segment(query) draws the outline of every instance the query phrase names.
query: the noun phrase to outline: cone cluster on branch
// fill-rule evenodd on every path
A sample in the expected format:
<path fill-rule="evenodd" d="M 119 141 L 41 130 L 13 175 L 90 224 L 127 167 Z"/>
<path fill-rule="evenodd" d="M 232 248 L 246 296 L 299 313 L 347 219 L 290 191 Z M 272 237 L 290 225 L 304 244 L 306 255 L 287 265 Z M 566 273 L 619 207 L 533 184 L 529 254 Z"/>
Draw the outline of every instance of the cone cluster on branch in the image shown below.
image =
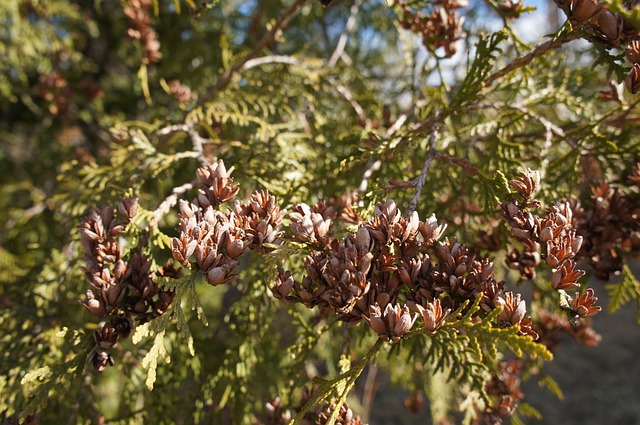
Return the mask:
<path fill-rule="evenodd" d="M 405 219 L 392 199 L 376 207 L 373 218 L 361 224 L 357 230 L 339 239 L 332 237 L 332 222 L 315 207 L 304 205 L 296 206 L 290 215 L 293 238 L 306 244 L 311 253 L 304 260 L 306 275 L 298 282 L 288 270 L 280 269 L 272 290 L 274 297 L 286 303 L 299 302 L 310 308 L 317 307 L 326 314 L 335 312 L 341 320 L 353 325 L 363 320 L 383 339 L 397 342 L 408 332 L 419 317 L 427 332 L 434 334 L 444 324 L 451 312 L 466 302 L 481 298 L 480 306 L 485 313 L 501 306 L 498 326 L 518 326 L 522 333 L 537 338 L 529 319 L 525 318 L 526 306 L 518 294 L 503 290 L 504 282 L 497 282 L 493 276 L 493 264 L 490 260 L 478 258 L 456 240 L 438 242 L 447 226 L 438 224 L 434 215 L 422 222 L 415 211 Z"/>
<path fill-rule="evenodd" d="M 35 93 L 49 103 L 48 109 L 51 114 L 56 117 L 64 117 L 68 112 L 70 107 L 72 95 L 72 91 L 67 80 L 62 75 L 59 71 L 53 71 L 39 76 L 38 83 L 35 87 Z"/>
<path fill-rule="evenodd" d="M 169 93 L 181 103 L 188 103 L 197 100 L 198 96 L 196 92 L 192 91 L 190 87 L 182 83 L 178 80 L 175 79 L 168 82 Z"/>
<path fill-rule="evenodd" d="M 563 334 L 567 335 L 582 344 L 589 347 L 597 346 L 601 340 L 601 336 L 591 327 L 588 321 L 581 320 L 569 322 L 566 316 L 546 311 L 545 309 L 537 312 L 536 328 L 540 336 L 539 342 L 543 344 L 552 351 L 560 342 Z"/>
<path fill-rule="evenodd" d="M 597 42 L 608 49 L 613 48 L 624 49 L 627 57 L 632 67 L 625 81 L 626 88 L 633 94 L 640 92 L 640 31 L 631 22 L 609 10 L 607 3 L 596 0 L 554 0 L 558 6 L 563 10 L 574 27 L 582 28 L 589 41 Z"/>
<path fill-rule="evenodd" d="M 535 278 L 535 268 L 541 261 L 541 252 L 548 252 L 552 255 L 544 259 L 545 263 L 554 270 L 551 281 L 554 288 L 568 290 L 578 288 L 577 280 L 585 273 L 577 269 L 575 261 L 583 260 L 587 262 L 592 273 L 602 281 L 609 281 L 611 276 L 619 274 L 623 268 L 623 255 L 640 252 L 640 246 L 640 166 L 639 162 L 624 180 L 627 184 L 619 188 L 600 181 L 593 184 L 588 198 L 583 202 L 575 198 L 552 206 L 545 216 L 541 217 L 536 216 L 516 202 L 502 202 L 502 216 L 510 226 L 512 235 L 522 246 L 521 250 L 515 249 L 507 255 L 506 261 L 510 268 L 518 270 L 523 278 L 530 279 Z M 480 233 L 481 247 L 490 251 L 499 251 L 503 245 L 499 232 L 490 233 L 484 232 Z M 528 201 L 523 198 L 521 203 L 533 202 L 526 207 L 536 208 L 540 206 L 534 201 Z M 524 176 L 510 184 L 524 184 L 524 180 L 533 178 Z"/>
<path fill-rule="evenodd" d="M 233 199 L 239 191 L 238 186 L 231 177 L 233 166 L 228 171 L 223 162 L 198 169 L 197 174 L 199 185 L 197 197 L 191 202 L 180 200 L 179 227 L 180 236 L 172 239 L 172 251 L 174 259 L 187 268 L 191 266 L 191 260 L 195 256 L 195 266 L 203 272 L 208 283 L 214 286 L 229 282 L 239 277 L 234 271 L 238 263 L 238 257 L 248 250 L 256 250 L 260 252 L 269 252 L 282 234 L 280 227 L 285 212 L 280 210 L 275 198 L 266 191 L 257 192 L 253 194 L 248 202 L 237 202 L 233 209 L 227 209 L 225 213 L 218 210 L 220 205 Z"/>
<path fill-rule="evenodd" d="M 529 170 L 516 179 L 508 183 L 516 192 L 519 198 L 501 203 L 502 215 L 510 227 L 512 236 L 525 247 L 522 253 L 514 250 L 507 257 L 507 266 L 519 270 L 523 278 L 532 279 L 535 275 L 535 268 L 543 257 L 551 272 L 551 286 L 557 291 L 573 290 L 581 287 L 577 280 L 586 273 L 577 268 L 575 259 L 582 245 L 583 237 L 577 235 L 573 224 L 573 212 L 570 202 L 558 202 L 549 209 L 544 216 L 533 215 L 528 209 L 539 207 L 539 203 L 534 198 L 539 188 L 539 173 Z M 583 319 L 596 313 L 602 309 L 593 305 L 597 299 L 590 288 L 582 296 L 577 292 L 572 300 L 571 313 Z"/>
<path fill-rule="evenodd" d="M 126 31 L 126 36 L 132 39 L 139 40 L 143 50 L 143 62 L 148 64 L 159 62 L 162 57 L 160 50 L 161 46 L 156 32 L 152 26 L 152 22 L 150 14 L 150 10 L 152 6 L 151 0 L 129 0 L 128 4 L 124 9 L 124 13 L 129 20 L 129 26 Z"/>
<path fill-rule="evenodd" d="M 253 425 L 284 425 L 289 424 L 292 418 L 292 412 L 289 410 L 285 410 L 279 397 L 276 397 L 265 404 L 265 418 L 262 420 L 254 417 Z M 316 406 L 314 410 L 306 413 L 302 421 L 302 425 L 323 425 L 327 424 L 332 413 L 337 408 L 337 400 L 332 399 L 324 402 Z M 345 401 L 339 408 L 337 417 L 334 423 L 337 425 L 365 425 L 362 419 L 354 413 Z M 304 388 L 304 392 L 298 405 L 293 409 L 295 413 L 300 412 L 304 406 L 314 393 L 315 389 Z"/>
<path fill-rule="evenodd" d="M 426 13 L 422 11 L 414 11 L 408 4 L 401 0 L 394 1 L 394 6 L 398 6 L 400 10 L 399 22 L 402 27 L 415 33 L 421 36 L 423 45 L 430 51 L 434 51 L 439 48 L 443 48 L 445 52 L 445 57 L 451 57 L 457 52 L 456 42 L 465 36 L 462 27 L 464 18 L 459 15 L 457 9 L 467 7 L 467 0 L 437 0 L 432 10 Z"/>
<path fill-rule="evenodd" d="M 174 294 L 159 287 L 153 280 L 156 275 L 177 278 L 179 274 L 169 262 L 166 267 L 159 267 L 157 273 L 151 271 L 151 261 L 145 258 L 139 251 L 135 251 L 128 259 L 123 258 L 123 252 L 117 238 L 125 233 L 126 228 L 138 211 L 138 199 L 130 198 L 120 201 L 117 211 L 110 207 L 98 208 L 82 221 L 80 228 L 81 242 L 85 252 L 85 262 L 84 273 L 94 289 L 86 291 L 86 297 L 82 304 L 103 323 L 101 329 L 94 331 L 95 347 L 91 353 L 89 361 L 96 370 L 101 372 L 109 365 L 113 365 L 114 361 L 108 350 L 116 344 L 119 338 L 127 338 L 135 325 L 144 323 L 162 315 L 170 306 Z"/>
<path fill-rule="evenodd" d="M 504 360 L 500 362 L 496 371 L 492 373 L 491 378 L 484 387 L 486 392 L 492 402 L 481 409 L 477 409 L 476 413 L 477 415 L 472 424 L 476 425 L 489 424 L 500 424 L 503 422 L 502 418 L 510 416 L 515 410 L 524 395 L 520 387 L 522 374 L 524 366 L 520 359 L 514 359 L 510 360 Z"/>
<path fill-rule="evenodd" d="M 627 179 L 630 191 L 623 194 L 620 190 L 606 183 L 600 183 L 592 187 L 591 197 L 583 205 L 577 200 L 572 200 L 575 209 L 574 220 L 577 232 L 583 239 L 582 247 L 577 257 L 586 260 L 594 274 L 603 281 L 608 281 L 611 275 L 616 275 L 621 272 L 623 264 L 623 255 L 640 251 L 640 191 L 640 162 Z"/>

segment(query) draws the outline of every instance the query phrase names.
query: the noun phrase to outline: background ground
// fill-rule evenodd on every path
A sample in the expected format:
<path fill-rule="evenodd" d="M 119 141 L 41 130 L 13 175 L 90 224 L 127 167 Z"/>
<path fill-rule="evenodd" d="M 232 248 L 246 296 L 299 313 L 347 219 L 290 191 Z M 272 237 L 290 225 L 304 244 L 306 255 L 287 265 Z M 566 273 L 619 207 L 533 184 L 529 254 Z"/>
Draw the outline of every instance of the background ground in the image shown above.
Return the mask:
<path fill-rule="evenodd" d="M 547 372 L 560 384 L 565 396 L 562 401 L 545 388 L 539 388 L 535 382 L 524 383 L 525 401 L 540 411 L 544 418 L 541 422 L 531 419 L 526 420 L 526 424 L 565 425 L 640 425 L 640 325 L 636 324 L 636 304 L 632 301 L 613 315 L 603 312 L 593 318 L 593 327 L 603 337 L 600 346 L 592 348 L 583 346 L 568 340 L 559 345 L 555 352 L 555 360 L 546 366 Z M 409 414 L 402 404 L 407 394 L 383 390 L 384 382 L 373 404 L 370 425 L 393 425 L 430 424 L 429 412 L 426 406 L 418 415 Z M 594 286 L 603 307 L 608 305 L 605 288 L 596 282 Z M 640 275 L 640 270 L 636 270 L 636 276 Z"/>

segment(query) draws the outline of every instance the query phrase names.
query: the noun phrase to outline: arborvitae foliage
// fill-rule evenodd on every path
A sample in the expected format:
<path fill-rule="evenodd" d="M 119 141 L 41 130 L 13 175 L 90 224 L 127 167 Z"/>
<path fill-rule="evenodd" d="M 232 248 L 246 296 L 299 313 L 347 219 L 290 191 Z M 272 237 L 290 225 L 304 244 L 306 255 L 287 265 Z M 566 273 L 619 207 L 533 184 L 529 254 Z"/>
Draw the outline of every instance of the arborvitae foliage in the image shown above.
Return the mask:
<path fill-rule="evenodd" d="M 0 224 L 0 415 L 7 424 L 111 423 L 361 424 L 376 411 L 369 402 L 357 404 L 364 371 L 378 368 L 413 395 L 404 404 L 412 412 L 429 398 L 432 423 L 518 423 L 539 413 L 523 400 L 520 380 L 533 379 L 557 393 L 561 392 L 544 368 L 564 333 L 589 346 L 600 342 L 589 321 L 601 310 L 596 297 L 605 290 L 610 294 L 609 314 L 640 298 L 640 284 L 631 264 L 640 250 L 640 140 L 637 129 L 640 82 L 639 9 L 628 1 L 556 0 L 566 20 L 530 46 L 518 37 L 517 25 L 535 8 L 515 0 L 486 1 L 270 0 L 252 2 L 11 0 L 0 2 L 0 168 Z"/>

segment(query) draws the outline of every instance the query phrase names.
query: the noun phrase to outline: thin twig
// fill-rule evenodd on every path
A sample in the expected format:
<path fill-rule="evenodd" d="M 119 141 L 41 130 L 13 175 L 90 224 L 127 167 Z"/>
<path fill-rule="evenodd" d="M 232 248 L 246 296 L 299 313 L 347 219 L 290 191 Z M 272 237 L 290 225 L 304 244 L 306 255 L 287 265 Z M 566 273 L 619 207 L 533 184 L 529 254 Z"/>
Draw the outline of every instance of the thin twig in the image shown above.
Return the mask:
<path fill-rule="evenodd" d="M 297 0 L 287 8 L 280 16 L 270 31 L 264 34 L 260 41 L 254 46 L 252 50 L 234 64 L 232 68 L 226 73 L 216 87 L 216 91 L 219 91 L 226 87 L 235 73 L 241 71 L 243 67 L 247 62 L 258 54 L 263 48 L 274 40 L 278 32 L 286 26 L 289 22 L 299 11 L 302 6 L 307 0 Z"/>
<path fill-rule="evenodd" d="M 188 132 L 188 126 L 185 124 L 174 124 L 176 125 L 172 125 L 164 127 L 155 132 L 159 136 L 165 136 L 179 131 Z"/>
<path fill-rule="evenodd" d="M 474 109 L 489 109 L 508 108 L 516 110 L 532 118 L 542 124 L 545 129 L 545 138 L 549 141 L 551 135 L 553 134 L 565 139 L 572 148 L 576 148 L 578 147 L 577 143 L 573 140 L 566 138 L 566 134 L 564 130 L 542 116 L 534 112 L 523 105 L 500 102 L 496 102 L 491 104 L 479 103 L 473 106 Z"/>
<path fill-rule="evenodd" d="M 8 230 L 13 229 L 19 221 L 24 223 L 31 219 L 31 218 L 40 214 L 46 210 L 47 206 L 45 202 L 40 202 L 27 209 L 21 212 L 19 216 L 8 219 L 5 223 L 3 227 L 5 231 Z"/>
<path fill-rule="evenodd" d="M 363 393 L 363 403 L 362 401 L 364 418 L 365 422 L 369 420 L 371 413 L 373 402 L 375 397 L 376 389 L 378 366 L 373 364 L 369 367 L 364 386 Z"/>
<path fill-rule="evenodd" d="M 523 55 L 516 58 L 510 63 L 498 71 L 488 77 L 483 83 L 483 87 L 487 87 L 497 80 L 508 74 L 514 70 L 521 68 L 529 64 L 535 58 L 543 55 L 549 51 L 558 48 L 564 44 L 579 38 L 579 34 L 575 32 L 569 32 L 539 45 Z"/>
<path fill-rule="evenodd" d="M 335 78 L 331 76 L 327 76 L 326 79 L 329 83 L 333 85 L 338 92 L 349 102 L 358 116 L 362 124 L 366 125 L 370 121 L 361 105 L 357 101 L 349 90 L 344 86 L 338 82 Z"/>
<path fill-rule="evenodd" d="M 365 193 L 368 187 L 369 180 L 371 179 L 372 174 L 380 168 L 382 163 L 380 159 L 376 158 L 372 158 L 367 165 L 360 184 L 358 188 L 358 192 L 361 196 Z"/>
<path fill-rule="evenodd" d="M 407 113 L 400 116 L 389 129 L 385 133 L 385 138 L 389 138 L 390 137 L 398 131 L 407 120 L 409 117 L 413 112 L 413 109 L 411 113 L 411 114 Z"/>
<path fill-rule="evenodd" d="M 248 69 L 266 64 L 273 63 L 283 63 L 293 65 L 299 65 L 300 63 L 297 59 L 291 56 L 277 55 L 270 55 L 258 58 L 252 59 L 247 61 L 242 68 L 243 71 Z"/>
<path fill-rule="evenodd" d="M 204 153 L 204 144 L 209 143 L 210 139 L 202 137 L 195 128 L 196 122 L 190 121 L 184 124 L 177 124 L 161 128 L 155 133 L 159 136 L 165 136 L 173 133 L 182 131 L 188 134 L 192 141 L 195 154 L 191 156 L 194 157 L 199 161 L 202 166 L 206 166 L 210 164 Z M 187 157 L 192 155 L 186 155 Z"/>
<path fill-rule="evenodd" d="M 415 192 L 407 208 L 407 216 L 411 215 L 415 210 L 423 188 L 426 181 L 426 177 L 435 156 L 437 152 L 436 147 L 438 136 L 438 129 L 440 122 L 441 111 L 437 111 L 434 116 L 429 139 L 429 150 L 427 156 L 427 158 L 424 163 L 420 174 L 417 179 Z"/>
<path fill-rule="evenodd" d="M 373 173 L 381 167 L 382 163 L 380 159 L 376 158 L 372 158 L 367 165 L 360 184 L 358 188 L 358 193 L 361 195 L 365 193 L 368 187 L 368 184 Z M 400 116 L 389 129 L 385 133 L 383 137 L 387 139 L 391 137 L 402 127 L 409 117 L 413 115 L 415 111 L 415 106 L 411 111 L 407 113 Z M 419 101 L 416 106 L 420 105 Z"/>
<path fill-rule="evenodd" d="M 339 39 L 336 47 L 327 64 L 328 68 L 333 68 L 337 64 L 338 60 L 342 57 L 349 35 L 352 31 L 355 25 L 358 12 L 360 7 L 362 3 L 362 0 L 356 0 L 353 4 L 350 10 L 350 15 L 345 25 L 345 27 Z"/>
<path fill-rule="evenodd" d="M 365 193 L 368 187 L 368 184 L 374 172 L 378 170 L 382 166 L 382 161 L 378 158 L 372 158 L 367 165 L 360 184 L 358 188 L 358 192 L 361 196 Z M 408 114 L 401 115 L 387 131 L 384 135 L 386 139 L 390 137 L 401 128 L 408 118 Z"/>
<path fill-rule="evenodd" d="M 343 85 L 339 83 L 337 79 L 331 76 L 320 76 L 323 78 L 329 83 L 349 102 L 363 124 L 367 123 L 370 121 L 365 112 L 363 107 L 359 104 L 351 92 Z M 280 63 L 299 66 L 306 69 L 305 64 L 294 57 L 282 55 L 271 55 L 249 60 L 246 62 L 242 69 L 243 70 L 271 63 Z M 180 126 L 171 126 L 175 128 Z"/>
<path fill-rule="evenodd" d="M 152 219 L 149 223 L 149 228 L 156 228 L 163 216 L 170 212 L 171 208 L 177 203 L 179 197 L 185 193 L 192 189 L 197 182 L 197 179 L 190 182 L 174 188 L 171 194 L 154 210 Z"/>

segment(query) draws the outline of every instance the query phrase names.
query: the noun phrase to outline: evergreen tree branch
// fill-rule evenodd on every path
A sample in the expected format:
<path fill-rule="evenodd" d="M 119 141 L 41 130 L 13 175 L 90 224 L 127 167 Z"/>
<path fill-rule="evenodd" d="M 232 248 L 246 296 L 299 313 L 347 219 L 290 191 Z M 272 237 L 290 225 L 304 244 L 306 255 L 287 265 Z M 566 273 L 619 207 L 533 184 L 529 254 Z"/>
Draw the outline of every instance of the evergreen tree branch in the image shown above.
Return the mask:
<path fill-rule="evenodd" d="M 429 138 L 429 150 L 421 171 L 416 183 L 416 190 L 407 208 L 407 216 L 410 216 L 414 212 L 426 180 L 426 176 L 431 166 L 433 160 L 437 152 L 436 147 L 438 136 L 438 128 L 440 124 L 440 117 L 443 111 L 437 111 L 434 116 Z"/>
<path fill-rule="evenodd" d="M 251 51 L 236 62 L 222 77 L 216 86 L 213 92 L 209 93 L 202 98 L 202 104 L 211 99 L 214 94 L 226 88 L 235 74 L 241 72 L 248 61 L 253 58 L 266 46 L 274 40 L 278 32 L 283 29 L 298 12 L 308 0 L 296 0 L 282 13 L 269 32 L 264 34 L 262 38 L 255 44 Z"/>
<path fill-rule="evenodd" d="M 379 158 L 372 158 L 367 165 L 360 184 L 358 188 L 358 193 L 362 195 L 366 192 L 370 180 L 373 173 L 381 168 L 382 162 Z M 393 136 L 397 132 L 398 132 L 409 118 L 414 115 L 415 107 L 419 105 L 422 106 L 422 102 L 416 102 L 416 105 L 411 110 L 411 111 L 400 116 L 389 129 L 385 132 L 384 137 L 389 138 Z"/>
<path fill-rule="evenodd" d="M 300 65 L 300 61 L 290 56 L 280 55 L 269 55 L 249 60 L 244 64 L 243 70 L 245 70 L 260 66 L 265 64 L 276 63 L 281 63 L 293 65 Z"/>
<path fill-rule="evenodd" d="M 498 71 L 486 78 L 483 84 L 485 88 L 489 86 L 499 79 L 513 71 L 529 64 L 536 58 L 545 54 L 549 51 L 558 48 L 567 43 L 581 37 L 577 32 L 567 32 L 537 46 L 523 55 L 516 58 L 510 63 Z"/>
<path fill-rule="evenodd" d="M 195 122 L 191 120 L 187 120 L 186 124 L 178 124 L 169 126 L 162 128 L 156 132 L 157 135 L 162 136 L 168 135 L 172 133 L 181 131 L 188 134 L 192 141 L 196 159 L 197 159 L 203 167 L 210 163 L 204 154 L 204 145 L 210 141 L 200 135 L 195 127 Z"/>
<path fill-rule="evenodd" d="M 349 89 L 348 89 L 343 85 L 338 82 L 335 78 L 331 76 L 327 76 L 326 79 L 329 83 L 333 85 L 338 92 L 349 102 L 363 124 L 369 123 L 370 121 L 361 105 L 357 101 Z"/>
<path fill-rule="evenodd" d="M 374 172 L 380 169 L 382 162 L 379 158 L 372 158 L 367 165 L 357 192 L 361 195 L 365 194 L 368 187 L 369 182 Z"/>
<path fill-rule="evenodd" d="M 564 130 L 559 126 L 550 121 L 544 117 L 536 113 L 522 104 L 511 104 L 503 102 L 494 102 L 490 104 L 479 103 L 475 105 L 474 108 L 483 109 L 513 109 L 520 112 L 525 115 L 532 118 L 540 123 L 544 127 L 545 137 L 545 147 L 546 149 L 551 142 L 551 138 L 553 134 L 563 139 L 573 148 L 577 148 L 578 144 L 575 140 L 568 138 Z M 544 157 L 544 153 L 540 155 Z"/>
<path fill-rule="evenodd" d="M 348 19 L 344 29 L 338 41 L 336 48 L 330 58 L 327 65 L 329 69 L 335 67 L 338 61 L 342 56 L 344 52 L 348 38 L 353 29 L 355 25 L 358 12 L 360 7 L 362 3 L 362 0 L 356 0 L 353 4 L 350 10 L 350 15 Z"/>
<path fill-rule="evenodd" d="M 302 423 L 306 414 L 311 411 L 313 407 L 329 397 L 334 390 L 341 384 L 345 385 L 342 391 L 336 404 L 336 409 L 328 420 L 327 425 L 335 423 L 339 409 L 345 401 L 350 390 L 354 385 L 356 380 L 361 374 L 366 366 L 378 352 L 384 343 L 383 339 L 377 339 L 376 342 L 363 358 L 353 365 L 350 369 L 329 381 L 321 380 L 320 386 L 291 421 L 289 425 L 294 425 Z"/>

